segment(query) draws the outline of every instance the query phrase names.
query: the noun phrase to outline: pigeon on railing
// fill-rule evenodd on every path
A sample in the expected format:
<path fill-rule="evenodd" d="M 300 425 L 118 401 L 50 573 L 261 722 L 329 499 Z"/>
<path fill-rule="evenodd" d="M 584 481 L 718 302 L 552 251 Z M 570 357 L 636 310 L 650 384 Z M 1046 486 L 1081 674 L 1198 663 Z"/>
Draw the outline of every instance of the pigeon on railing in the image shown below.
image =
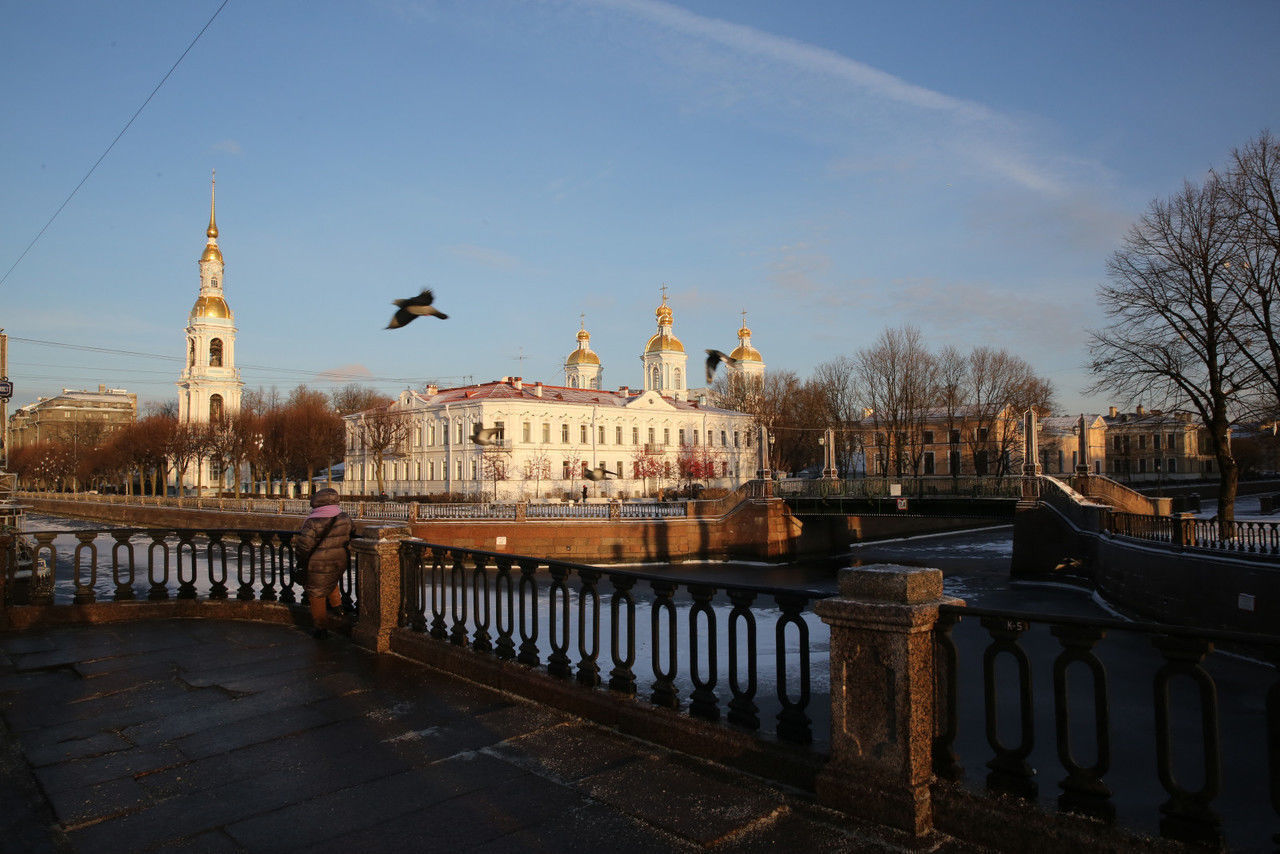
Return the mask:
<path fill-rule="evenodd" d="M 706 363 L 706 380 L 709 385 L 713 380 L 716 369 L 721 361 L 730 366 L 736 365 L 738 360 L 718 350 L 712 349 L 706 349 L 708 356 Z"/>
<path fill-rule="evenodd" d="M 418 316 L 434 316 L 440 319 L 447 319 L 447 315 L 434 308 L 432 304 L 434 298 L 431 290 L 425 289 L 418 296 L 407 299 L 401 299 L 393 300 L 393 304 L 398 306 L 398 311 L 394 314 L 386 329 L 392 329 L 402 327 L 408 324 Z"/>

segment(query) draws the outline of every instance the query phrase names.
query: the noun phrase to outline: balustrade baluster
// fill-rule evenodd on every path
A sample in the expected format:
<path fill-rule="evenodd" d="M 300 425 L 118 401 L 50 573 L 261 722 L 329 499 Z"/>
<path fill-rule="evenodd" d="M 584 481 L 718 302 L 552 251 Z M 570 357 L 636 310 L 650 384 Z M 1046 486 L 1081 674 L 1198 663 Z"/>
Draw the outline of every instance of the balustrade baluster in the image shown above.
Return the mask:
<path fill-rule="evenodd" d="M 1030 661 L 1017 640 L 1029 627 L 1026 622 L 996 617 L 981 617 L 981 623 L 993 639 L 983 654 L 984 700 L 987 742 L 996 755 L 986 765 L 991 771 L 986 782 L 989 789 L 1033 800 L 1038 794 L 1038 784 L 1033 780 L 1035 771 L 1026 761 L 1034 745 L 1034 721 Z M 1018 670 L 1018 695 L 1020 715 L 1020 742 L 1016 748 L 1006 747 L 1000 739 L 998 728 L 999 719 L 995 664 L 999 654 L 1007 654 L 1013 658 Z"/>
<path fill-rule="evenodd" d="M 176 548 L 176 575 L 178 582 L 178 590 L 176 596 L 177 600 L 193 600 L 197 598 L 195 584 L 198 574 L 198 568 L 197 561 L 198 549 L 194 541 L 197 532 L 190 530 L 179 530 L 177 533 L 179 542 Z"/>
<path fill-rule="evenodd" d="M 591 687 L 597 687 L 601 681 L 598 660 L 600 641 L 600 607 L 598 585 L 601 573 L 593 570 L 580 569 L 578 573 L 581 583 L 578 600 L 578 640 L 579 664 L 576 678 L 578 683 Z"/>
<path fill-rule="evenodd" d="M 222 539 L 224 531 L 212 531 L 207 533 L 206 560 L 210 586 L 208 596 L 209 600 L 225 600 L 229 597 L 226 582 L 228 576 L 226 546 Z M 215 551 L 218 556 L 215 561 Z"/>
<path fill-rule="evenodd" d="M 693 687 L 690 697 L 690 715 L 717 722 L 721 717 L 715 690 L 718 680 L 717 638 L 715 614 L 711 607 L 711 602 L 717 588 L 703 585 L 690 585 L 689 590 L 692 600 L 689 617 L 690 675 Z M 705 621 L 707 653 L 706 660 L 706 677 L 703 679 L 698 626 L 699 616 Z"/>
<path fill-rule="evenodd" d="M 449 593 L 450 615 L 452 626 L 449 637 L 452 644 L 465 647 L 467 640 L 467 628 L 468 612 L 465 558 L 466 552 L 460 549 L 453 549 L 451 553 L 452 564 L 449 577 Z"/>
<path fill-rule="evenodd" d="M 78 542 L 74 550 L 74 572 L 73 576 L 74 590 L 73 603 L 78 605 L 85 604 L 93 604 L 96 600 L 96 593 L 95 588 L 97 580 L 98 568 L 97 563 L 96 532 L 76 532 L 75 536 Z M 82 559 L 85 552 L 88 552 L 88 583 L 82 582 Z"/>
<path fill-rule="evenodd" d="M 487 571 L 488 559 L 478 554 L 473 556 L 472 593 L 472 608 L 476 625 L 472 637 L 472 648 L 479 652 L 490 652 L 493 648 L 489 632 L 490 614 L 489 585 Z"/>
<path fill-rule="evenodd" d="M 36 546 L 33 556 L 31 587 L 29 601 L 31 605 L 53 605 L 53 592 L 57 563 L 57 551 L 53 541 L 56 536 L 56 532 L 33 532 L 32 536 L 36 539 Z M 41 571 L 41 555 L 48 556 L 45 565 L 46 569 Z"/>
<path fill-rule="evenodd" d="M 272 602 L 276 601 L 275 581 L 281 565 L 278 561 L 279 552 L 277 548 L 278 539 L 273 533 L 263 533 L 261 537 L 260 548 L 261 561 L 260 559 L 262 585 L 259 595 L 260 601 Z"/>
<path fill-rule="evenodd" d="M 539 629 L 537 570 L 539 564 L 536 560 L 527 559 L 518 561 L 521 574 L 518 592 L 520 646 L 516 662 L 534 667 L 540 666 L 541 660 L 537 644 Z"/>
<path fill-rule="evenodd" d="M 1221 788 L 1221 757 L 1216 686 L 1202 664 L 1203 659 L 1213 648 L 1212 643 L 1201 639 L 1169 636 L 1152 637 L 1152 643 L 1164 657 L 1165 663 L 1156 673 L 1154 685 L 1157 761 L 1157 769 L 1161 784 L 1170 797 L 1161 807 L 1160 833 L 1164 837 L 1202 845 L 1222 846 L 1221 817 L 1211 807 Z M 1200 790 L 1192 791 L 1181 785 L 1174 775 L 1172 757 L 1174 744 L 1170 716 L 1170 683 L 1175 676 L 1184 676 L 1192 680 L 1199 694 L 1204 782 Z"/>
<path fill-rule="evenodd" d="M 115 589 L 113 597 L 115 601 L 132 601 L 137 598 L 133 586 L 136 574 L 134 549 L 131 541 L 132 531 L 111 531 L 115 543 L 112 548 L 112 567 Z M 127 574 L 122 576 L 119 556 L 122 549 L 127 557 Z"/>
<path fill-rule="evenodd" d="M 728 704 L 727 719 L 729 723 L 755 731 L 760 728 L 759 711 L 754 699 L 757 691 L 757 627 L 755 617 L 750 607 L 758 594 L 750 591 L 729 590 L 728 595 L 733 606 L 728 617 L 728 639 L 729 649 L 728 672 L 731 698 Z M 740 675 L 739 664 L 741 657 L 738 629 L 739 621 L 746 626 L 746 656 L 747 680 L 744 688 Z"/>
<path fill-rule="evenodd" d="M 933 744 L 933 770 L 938 777 L 955 782 L 963 779 L 964 771 L 954 747 L 958 729 L 958 652 L 954 639 L 953 630 L 961 617 L 943 608 L 935 625 L 935 700 L 937 711 L 935 716 L 939 729 L 935 734 Z"/>
<path fill-rule="evenodd" d="M 609 575 L 613 590 L 610 603 L 611 617 L 610 631 L 611 639 L 611 656 L 613 664 L 608 685 L 609 689 L 629 696 L 636 694 L 637 685 L 633 668 L 636 657 L 635 628 L 635 603 L 631 592 L 637 580 L 629 576 Z M 625 606 L 626 654 L 622 655 L 620 639 L 621 612 Z"/>
<path fill-rule="evenodd" d="M 430 575 L 431 583 L 431 604 L 432 618 L 430 632 L 431 636 L 438 639 L 445 639 L 448 635 L 448 625 L 445 618 L 446 602 L 446 577 L 447 571 L 445 565 L 448 555 L 448 550 L 439 548 L 432 548 L 432 563 Z"/>
<path fill-rule="evenodd" d="M 277 534 L 281 542 L 281 588 L 279 596 L 279 602 L 287 604 L 293 604 L 305 598 L 305 591 L 295 592 L 294 586 L 298 584 L 296 558 L 292 545 L 293 532 L 284 532 Z"/>
<path fill-rule="evenodd" d="M 1109 770 L 1111 761 L 1108 686 L 1105 668 L 1092 649 L 1107 634 L 1102 629 L 1086 626 L 1057 625 L 1051 627 L 1051 632 L 1064 646 L 1053 665 L 1056 741 L 1059 760 L 1068 773 L 1058 786 L 1064 791 L 1058 798 L 1059 810 L 1085 814 L 1109 823 L 1115 820 L 1115 807 L 1111 800 L 1112 791 L 1101 781 Z M 1092 677 L 1096 761 L 1090 766 L 1081 766 L 1073 754 L 1070 737 L 1070 716 L 1068 668 L 1072 662 L 1079 662 L 1087 667 Z"/>
<path fill-rule="evenodd" d="M 802 616 L 802 611 L 808 600 L 802 596 L 778 593 L 774 598 L 781 611 L 775 626 L 775 659 L 777 683 L 777 694 L 781 707 L 777 720 L 776 732 L 779 739 L 801 744 L 810 744 L 812 740 L 812 723 L 807 713 L 807 708 L 811 698 L 810 683 L 810 658 L 808 626 Z M 798 633 L 798 649 L 799 661 L 798 676 L 800 684 L 799 698 L 793 701 L 790 696 L 786 660 L 786 627 L 794 624 Z"/>
<path fill-rule="evenodd" d="M 548 566 L 552 581 L 549 591 L 548 608 L 549 636 L 551 652 L 548 658 L 548 673 L 554 676 L 568 678 L 572 673 L 568 652 L 570 632 L 569 593 L 567 583 L 569 568 L 563 565 L 553 563 Z"/>
<path fill-rule="evenodd" d="M 500 557 L 496 559 L 497 570 L 494 586 L 495 622 L 498 634 L 498 639 L 495 645 L 495 655 L 501 660 L 512 660 L 515 656 L 514 631 L 515 625 L 514 602 L 514 584 L 511 573 L 512 559 Z"/>
<path fill-rule="evenodd" d="M 239 541 L 237 545 L 237 577 L 238 585 L 236 597 L 237 601 L 254 601 L 254 586 L 256 581 L 257 553 L 254 543 L 255 535 L 251 532 L 239 532 L 238 537 Z M 248 558 L 246 575 L 246 554 Z"/>
<path fill-rule="evenodd" d="M 674 709 L 679 708 L 678 692 L 674 683 L 678 665 L 677 648 L 677 618 L 673 599 L 677 584 L 672 581 L 649 581 L 655 595 L 655 600 L 651 610 L 651 656 L 654 679 L 650 699 L 653 704 Z M 665 611 L 667 624 L 666 667 L 662 665 L 661 621 Z"/>
<path fill-rule="evenodd" d="M 149 601 L 161 601 L 169 599 L 168 586 L 170 571 L 170 559 L 167 532 L 158 530 L 151 530 L 146 533 L 151 537 L 152 542 L 148 545 L 148 571 L 149 591 L 147 597 Z M 163 571 L 158 579 L 156 575 L 157 562 L 156 557 L 157 549 L 162 553 L 161 567 Z"/>

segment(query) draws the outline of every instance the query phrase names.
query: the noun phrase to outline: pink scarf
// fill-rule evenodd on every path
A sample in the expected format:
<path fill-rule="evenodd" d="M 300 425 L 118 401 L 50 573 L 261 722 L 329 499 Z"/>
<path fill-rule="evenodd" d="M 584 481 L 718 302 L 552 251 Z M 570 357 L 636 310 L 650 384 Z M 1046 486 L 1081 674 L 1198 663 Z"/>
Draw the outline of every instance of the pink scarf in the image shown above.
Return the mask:
<path fill-rule="evenodd" d="M 339 504 L 331 504 L 329 505 L 322 505 L 313 509 L 307 518 L 325 519 L 334 517 L 343 511 Z"/>

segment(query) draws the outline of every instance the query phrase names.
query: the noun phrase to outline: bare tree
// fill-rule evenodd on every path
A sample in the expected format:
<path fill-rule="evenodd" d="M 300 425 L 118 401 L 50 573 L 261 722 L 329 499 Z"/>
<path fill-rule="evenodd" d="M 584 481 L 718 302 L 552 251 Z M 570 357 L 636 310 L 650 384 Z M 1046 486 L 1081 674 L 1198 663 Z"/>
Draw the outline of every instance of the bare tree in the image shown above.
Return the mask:
<path fill-rule="evenodd" d="M 481 451 L 481 475 L 493 485 L 493 501 L 497 502 L 497 482 L 508 480 L 510 476 L 511 449 L 498 446 L 482 446 Z"/>
<path fill-rule="evenodd" d="M 1233 257 L 1224 262 L 1224 277 L 1241 309 L 1238 320 L 1226 330 L 1241 354 L 1254 369 L 1252 404 L 1253 413 L 1264 418 L 1280 418 L 1280 141 L 1264 130 L 1256 140 L 1233 152 L 1232 161 L 1221 180 L 1230 222 L 1229 248 Z"/>
<path fill-rule="evenodd" d="M 1212 176 L 1201 186 L 1189 182 L 1169 200 L 1154 200 L 1108 263 L 1109 284 L 1101 288 L 1098 296 L 1112 323 L 1104 329 L 1091 333 L 1093 392 L 1112 392 L 1132 402 L 1145 399 L 1167 408 L 1193 407 L 1205 428 L 1219 472 L 1218 518 L 1225 524 L 1233 522 L 1238 470 L 1230 445 L 1230 420 L 1253 370 L 1231 330 L 1240 320 L 1244 309 L 1230 282 L 1227 265 L 1236 253 L 1223 183 Z"/>
<path fill-rule="evenodd" d="M 848 474 L 854 470 L 856 454 L 862 449 L 862 433 L 852 428 L 855 423 L 861 420 L 861 408 L 855 386 L 856 362 L 848 356 L 841 356 L 817 366 L 810 382 L 814 388 L 823 418 L 822 427 L 832 426 L 835 430 L 836 442 L 836 461 L 838 468 Z"/>
<path fill-rule="evenodd" d="M 334 410 L 341 416 L 378 408 L 391 402 L 393 398 L 387 396 L 374 389 L 354 383 L 349 383 L 330 392 L 330 400 Z"/>
<path fill-rule="evenodd" d="M 544 450 L 540 449 L 527 456 L 521 470 L 521 476 L 526 481 L 533 480 L 535 484 L 535 496 L 540 498 L 540 488 L 541 480 L 551 478 L 552 472 L 550 455 Z"/>
<path fill-rule="evenodd" d="M 378 491 L 380 495 L 385 493 L 384 464 L 386 460 L 400 456 L 410 433 L 411 422 L 406 413 L 392 409 L 390 403 L 365 412 L 354 422 L 359 444 L 372 459 Z"/>
<path fill-rule="evenodd" d="M 918 475 L 924 451 L 923 432 L 936 397 L 938 368 L 936 360 L 923 345 L 919 330 L 909 325 L 895 329 L 885 329 L 872 346 L 859 351 L 854 360 L 860 395 L 875 434 L 881 438 L 882 470 L 899 476 L 909 473 Z"/>

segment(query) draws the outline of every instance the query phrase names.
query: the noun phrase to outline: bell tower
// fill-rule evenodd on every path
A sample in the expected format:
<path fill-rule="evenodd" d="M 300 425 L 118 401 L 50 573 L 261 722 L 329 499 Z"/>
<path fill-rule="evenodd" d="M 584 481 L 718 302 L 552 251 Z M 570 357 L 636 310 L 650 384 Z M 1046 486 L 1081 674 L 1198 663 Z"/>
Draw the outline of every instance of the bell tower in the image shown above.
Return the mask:
<path fill-rule="evenodd" d="M 644 371 L 644 390 L 657 390 L 660 394 L 682 401 L 688 399 L 687 382 L 687 357 L 683 345 L 672 333 L 673 313 L 667 302 L 666 287 L 665 283 L 662 287 L 662 302 L 655 312 L 659 330 L 650 338 L 641 357 Z"/>

